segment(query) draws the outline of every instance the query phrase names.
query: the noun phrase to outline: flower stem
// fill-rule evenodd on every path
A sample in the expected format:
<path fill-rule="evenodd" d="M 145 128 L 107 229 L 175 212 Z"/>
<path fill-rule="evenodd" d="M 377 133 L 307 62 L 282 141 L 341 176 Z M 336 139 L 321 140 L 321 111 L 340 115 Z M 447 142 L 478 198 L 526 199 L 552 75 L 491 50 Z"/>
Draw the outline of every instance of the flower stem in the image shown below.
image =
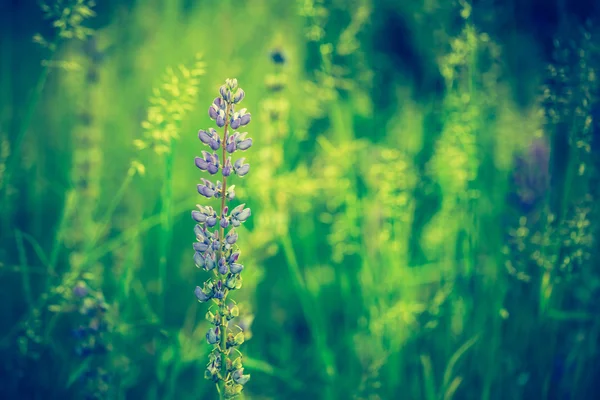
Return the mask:
<path fill-rule="evenodd" d="M 226 346 L 227 336 L 227 330 L 225 314 L 225 303 L 228 292 L 226 288 L 224 296 L 220 301 L 220 312 L 221 316 L 220 329 L 220 340 L 219 347 L 221 358 L 221 379 L 219 382 L 219 391 L 221 398 L 225 399 L 225 383 L 227 379 L 227 350 Z M 222 144 L 222 159 L 221 161 L 224 165 L 226 157 L 226 142 L 229 123 L 229 116 L 231 109 L 231 105 L 227 104 L 225 116 L 225 121 Z M 221 219 L 225 218 L 224 213 L 226 198 L 227 185 L 226 180 L 226 176 L 223 175 L 222 189 L 221 194 L 221 212 L 220 217 Z M 219 234 L 219 246 L 217 256 L 217 265 L 223 256 L 222 248 L 225 238 L 224 229 L 220 223 Z M 224 284 L 226 275 L 222 275 L 221 279 Z"/>

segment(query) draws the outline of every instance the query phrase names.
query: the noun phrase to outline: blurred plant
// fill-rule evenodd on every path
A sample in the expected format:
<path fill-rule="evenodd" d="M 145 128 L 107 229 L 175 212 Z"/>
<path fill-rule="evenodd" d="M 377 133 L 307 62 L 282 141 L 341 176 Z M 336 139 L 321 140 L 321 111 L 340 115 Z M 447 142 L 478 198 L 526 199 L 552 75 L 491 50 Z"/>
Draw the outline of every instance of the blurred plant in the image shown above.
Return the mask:
<path fill-rule="evenodd" d="M 74 39 L 84 40 L 93 34 L 93 30 L 82 25 L 86 20 L 96 15 L 92 9 L 95 5 L 95 0 L 56 0 L 52 3 L 48 3 L 42 2 L 40 6 L 44 14 L 44 18 L 52 21 L 52 26 L 56 29 L 57 39 L 62 40 L 76 38 Z M 56 50 L 56 44 L 49 41 L 39 34 L 34 36 L 34 41 L 45 47 L 49 48 L 52 52 Z"/>
<path fill-rule="evenodd" d="M 61 41 L 74 38 L 84 40 L 94 32 L 82 24 L 96 14 L 92 9 L 96 3 L 92 0 L 57 0 L 51 4 L 42 2 L 40 6 L 46 19 L 52 20 L 52 24 L 56 31 L 55 37 L 51 39 L 44 38 L 41 34 L 35 34 L 32 40 L 48 50 L 49 54 L 42 62 L 42 69 L 30 97 L 25 111 L 22 118 L 17 125 L 17 129 L 14 135 L 14 141 L 10 144 L 11 151 L 7 156 L 3 177 L 0 181 L 0 196 L 3 195 L 5 201 L 9 199 L 11 178 L 20 156 L 24 137 L 28 129 L 47 80 L 51 67 L 58 67 L 68 70 L 74 70 L 79 68 L 78 64 L 71 61 L 55 61 L 54 57 Z M 10 210 L 8 200 L 4 209 Z"/>
<path fill-rule="evenodd" d="M 103 219 L 98 218 L 98 207 L 97 200 L 101 192 L 100 182 L 103 164 L 102 149 L 102 137 L 98 122 L 98 116 L 101 75 L 99 71 L 103 53 L 97 47 L 96 37 L 88 37 L 84 48 L 86 57 L 85 64 L 87 70 L 85 75 L 67 75 L 65 85 L 83 86 L 87 89 L 80 100 L 81 107 L 79 122 L 72 134 L 73 152 L 73 162 L 71 172 L 72 188 L 66 193 L 63 217 L 59 225 L 57 243 L 63 243 L 69 253 L 69 267 L 51 289 L 51 293 L 58 297 L 58 301 L 48 307 L 52 311 L 57 312 L 54 318 L 50 320 L 49 329 L 53 329 L 57 317 L 62 314 L 72 315 L 73 311 L 78 311 L 79 321 L 72 321 L 78 327 L 72 331 L 77 341 L 74 351 L 86 360 L 71 372 L 71 383 L 77 378 L 83 382 L 83 390 L 87 399 L 107 399 L 109 387 L 108 383 L 109 375 L 107 371 L 116 372 L 105 355 L 110 348 L 108 336 L 115 321 L 109 322 L 110 307 L 104 299 L 102 273 L 105 266 L 96 262 L 89 262 L 89 250 L 105 237 L 107 221 L 111 218 L 111 209 Z M 51 277 L 56 276 L 55 265 L 58 255 L 57 251 L 52 252 L 50 264 Z"/>
<path fill-rule="evenodd" d="M 96 3 L 92 0 L 57 0 L 50 4 L 42 2 L 40 6 L 45 18 L 52 20 L 52 25 L 56 30 L 56 36 L 51 39 L 44 38 L 40 33 L 34 35 L 33 41 L 47 49 L 49 53 L 48 57 L 42 61 L 42 70 L 39 76 L 35 87 L 27 104 L 27 109 L 21 122 L 12 147 L 11 155 L 7 162 L 7 173 L 0 185 L 0 190 L 10 183 L 9 178 L 20 151 L 24 136 L 33 117 L 33 113 L 39 100 L 47 80 L 50 67 L 60 67 L 67 70 L 73 70 L 79 67 L 76 63 L 67 61 L 55 61 L 54 57 L 61 41 L 74 38 L 84 40 L 94 32 L 82 24 L 96 14 L 92 9 Z"/>
<path fill-rule="evenodd" d="M 160 218 L 161 222 L 161 235 L 159 251 L 158 280 L 158 292 L 160 299 L 158 314 L 160 318 L 164 317 L 164 294 L 167 269 L 167 255 L 170 246 L 172 231 L 172 196 L 174 148 L 175 142 L 179 137 L 179 131 L 182 120 L 187 113 L 192 110 L 197 98 L 199 86 L 199 77 L 205 73 L 205 64 L 202 60 L 202 55 L 198 53 L 192 66 L 190 67 L 180 64 L 177 69 L 168 67 L 160 86 L 154 88 L 150 101 L 147 118 L 142 124 L 144 131 L 144 139 L 135 139 L 134 144 L 137 149 L 150 149 L 159 157 L 163 159 L 163 168 L 164 174 L 162 178 Z"/>
<path fill-rule="evenodd" d="M 201 142 L 210 148 L 213 152 L 202 151 L 203 156 L 195 159 L 196 166 L 201 170 L 213 175 L 221 171 L 223 181 L 212 182 L 202 177 L 202 184 L 198 184 L 198 193 L 207 198 L 220 199 L 220 215 L 210 206 L 197 205 L 198 210 L 192 212 L 192 217 L 197 223 L 194 229 L 197 241 L 194 245 L 194 260 L 197 267 L 214 273 L 214 277 L 207 280 L 202 287 L 197 286 L 194 292 L 199 302 L 206 302 L 212 299 L 217 307 L 216 314 L 209 309 L 206 315 L 207 320 L 214 326 L 207 331 L 206 338 L 209 344 L 214 345 L 205 374 L 206 378 L 218 384 L 217 388 L 222 398 L 231 398 L 239 395 L 250 376 L 244 374 L 242 363 L 242 354 L 235 348 L 242 344 L 245 338 L 243 330 L 235 334 L 230 327 L 232 320 L 239 315 L 239 310 L 234 301 L 227 303 L 228 292 L 241 288 L 242 282 L 241 273 L 245 266 L 238 263 L 240 252 L 236 245 L 238 235 L 235 229 L 248 219 L 251 213 L 250 209 L 241 204 L 232 209 L 228 216 L 229 207 L 225 204 L 235 198 L 234 185 L 227 187 L 227 179 L 232 173 L 242 178 L 249 172 L 250 166 L 243 157 L 232 163 L 231 156 L 226 156 L 237 151 L 244 151 L 251 147 L 252 139 L 246 137 L 247 132 L 240 133 L 235 130 L 250 123 L 251 115 L 243 108 L 237 112 L 235 108 L 245 97 L 244 91 L 238 87 L 237 79 L 227 79 L 225 84 L 220 87 L 220 94 L 209 108 L 209 115 L 219 128 L 223 128 L 222 139 L 214 128 L 199 131 L 198 135 Z M 222 147 L 221 162 L 216 151 Z M 238 353 L 238 357 L 232 358 L 232 348 Z M 228 132 L 230 127 L 235 133 Z"/>
<path fill-rule="evenodd" d="M 199 77 L 205 74 L 205 64 L 202 60 L 202 55 L 198 53 L 191 68 L 181 63 L 176 69 L 169 67 L 161 80 L 161 84 L 153 89 L 148 112 L 147 118 L 142 124 L 144 131 L 144 139 L 135 139 L 134 144 L 138 149 L 151 148 L 158 156 L 164 156 L 172 151 L 172 141 L 178 139 L 180 125 L 185 115 L 192 110 L 197 98 L 199 86 Z"/>

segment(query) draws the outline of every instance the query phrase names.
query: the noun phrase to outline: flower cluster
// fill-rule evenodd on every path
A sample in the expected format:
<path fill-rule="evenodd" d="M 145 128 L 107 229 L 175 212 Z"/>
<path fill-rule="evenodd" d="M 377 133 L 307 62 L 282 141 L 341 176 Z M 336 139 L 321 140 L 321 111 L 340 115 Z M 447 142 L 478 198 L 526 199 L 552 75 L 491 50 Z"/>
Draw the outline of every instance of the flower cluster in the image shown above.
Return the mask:
<path fill-rule="evenodd" d="M 234 174 L 241 178 L 249 172 L 250 166 L 243 157 L 232 162 L 232 155 L 237 151 L 244 151 L 251 147 L 252 139 L 247 137 L 247 132 L 238 132 L 234 130 L 249 124 L 252 115 L 244 108 L 236 112 L 236 106 L 243 100 L 245 93 L 238 85 L 236 79 L 227 79 L 225 84 L 220 88 L 220 96 L 214 100 L 208 111 L 210 117 L 223 132 L 222 138 L 214 128 L 199 131 L 198 136 L 201 142 L 210 148 L 210 151 L 202 151 L 202 157 L 196 157 L 195 162 L 197 168 L 211 175 L 221 174 L 222 180 L 213 181 L 203 178 L 197 188 L 199 194 L 209 199 L 213 198 L 220 199 L 219 213 L 210 206 L 199 205 L 191 214 L 193 219 L 197 224 L 194 229 L 196 237 L 194 259 L 196 266 L 212 273 L 212 277 L 194 289 L 196 297 L 200 302 L 214 301 L 216 308 L 207 312 L 206 319 L 213 325 L 206 334 L 207 343 L 214 346 L 204 377 L 217 383 L 219 391 L 224 398 L 231 398 L 241 393 L 244 384 L 249 380 L 250 376 L 244 374 L 241 353 L 235 348 L 244 342 L 244 331 L 235 332 L 230 328 L 232 320 L 240 314 L 235 302 L 226 300 L 229 292 L 241 288 L 243 264 L 239 263 L 240 252 L 236 245 L 238 235 L 235 229 L 250 217 L 252 211 L 243 204 L 238 205 L 230 210 L 227 202 L 235 198 L 235 185 L 227 186 L 227 178 Z M 232 350 L 237 351 L 237 357 L 232 357 Z M 221 148 L 221 157 L 216 153 Z"/>
<path fill-rule="evenodd" d="M 75 353 L 85 359 L 94 356 L 104 356 L 110 351 L 110 346 L 106 342 L 105 335 L 109 330 L 109 325 L 106 316 L 109 307 L 100 291 L 92 291 L 84 281 L 80 281 L 73 287 L 72 294 L 78 309 L 81 319 L 79 326 L 72 331 L 75 341 Z M 103 363 L 96 359 L 82 372 L 81 379 L 84 386 L 84 390 L 88 399 L 103 399 L 108 397 L 110 388 L 109 373 L 102 367 Z"/>

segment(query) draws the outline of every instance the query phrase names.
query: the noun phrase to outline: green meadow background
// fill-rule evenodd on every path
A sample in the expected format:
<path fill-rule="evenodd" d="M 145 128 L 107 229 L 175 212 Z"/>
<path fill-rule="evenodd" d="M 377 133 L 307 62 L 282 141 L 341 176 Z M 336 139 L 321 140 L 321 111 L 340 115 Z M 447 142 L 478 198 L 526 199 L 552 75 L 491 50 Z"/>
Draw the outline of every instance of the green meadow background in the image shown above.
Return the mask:
<path fill-rule="evenodd" d="M 245 285 L 235 294 L 246 339 L 242 348 L 245 370 L 252 375 L 242 399 L 443 400 L 593 399 L 600 376 L 600 254 L 596 240 L 599 224 L 600 111 L 598 77 L 600 70 L 600 7 L 591 1 L 391 0 L 97 0 L 95 6 L 84 0 L 0 0 L 0 399 L 217 399 L 215 386 L 203 378 L 208 356 L 206 306 L 197 302 L 192 291 L 207 278 L 192 262 L 194 234 L 190 211 L 204 199 L 195 191 L 202 175 L 192 161 L 204 149 L 196 132 L 213 126 L 206 111 L 226 78 L 237 78 L 246 95 L 243 105 L 253 116 L 247 130 L 254 144 L 244 155 L 252 166 L 248 176 L 236 180 L 237 198 L 252 209 L 252 218 L 239 230 Z M 106 354 L 81 357 L 72 331 L 85 322 L 72 293 L 79 281 L 106 301 Z M 107 380 L 89 378 L 90 369 L 105 371 Z"/>

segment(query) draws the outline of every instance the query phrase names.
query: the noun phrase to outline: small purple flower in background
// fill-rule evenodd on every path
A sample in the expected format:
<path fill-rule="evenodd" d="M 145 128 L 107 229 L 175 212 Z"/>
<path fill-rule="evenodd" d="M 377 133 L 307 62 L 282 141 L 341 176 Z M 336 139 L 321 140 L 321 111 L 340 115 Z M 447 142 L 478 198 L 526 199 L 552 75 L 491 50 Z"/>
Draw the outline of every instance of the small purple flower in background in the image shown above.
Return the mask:
<path fill-rule="evenodd" d="M 534 140 L 525 154 L 516 157 L 514 170 L 512 178 L 514 187 L 513 199 L 524 212 L 530 212 L 542 203 L 550 187 L 550 147 L 546 139 L 540 138 Z"/>
<path fill-rule="evenodd" d="M 232 350 L 244 342 L 245 336 L 243 331 L 234 332 L 233 325 L 229 323 L 240 314 L 235 302 L 228 300 L 229 291 L 241 289 L 243 265 L 238 262 L 241 253 L 237 247 L 238 235 L 235 229 L 250 217 L 251 211 L 243 203 L 230 210 L 226 203 L 235 198 L 234 185 L 228 185 L 228 180 L 231 175 L 242 177 L 249 172 L 250 166 L 243 157 L 232 161 L 232 157 L 236 152 L 248 150 L 252 145 L 252 139 L 247 137 L 247 132 L 236 132 L 235 130 L 249 124 L 252 116 L 245 107 L 237 111 L 236 106 L 245 98 L 245 92 L 239 87 L 236 79 L 228 79 L 219 89 L 220 96 L 215 99 L 207 111 L 209 116 L 223 132 L 221 138 L 214 128 L 198 131 L 199 140 L 208 147 L 213 151 L 202 151 L 202 157 L 195 157 L 195 167 L 213 176 L 220 171 L 222 179 L 214 182 L 205 178 L 201 178 L 202 183 L 197 185 L 198 194 L 210 199 L 220 199 L 219 214 L 212 207 L 200 205 L 191 214 L 192 218 L 197 224 L 194 228 L 196 239 L 193 248 L 195 252 L 193 257 L 196 267 L 212 272 L 211 277 L 200 286 L 196 286 L 194 293 L 199 302 L 214 301 L 216 310 L 207 312 L 206 319 L 213 325 L 206 334 L 206 341 L 214 347 L 209 356 L 209 361 L 205 373 L 206 378 L 218 384 L 219 393 L 225 398 L 233 398 L 241 393 L 250 376 L 244 374 L 241 354 L 236 348 L 233 354 Z M 220 148 L 222 157 L 217 154 Z"/>
<path fill-rule="evenodd" d="M 105 355 L 111 350 L 104 335 L 109 331 L 109 324 L 106 317 L 108 306 L 102 293 L 98 291 L 91 290 L 84 281 L 79 281 L 74 287 L 72 291 L 80 319 L 78 327 L 72 330 L 75 345 L 74 352 L 83 359 Z M 110 384 L 110 374 L 101 368 L 102 363 L 96 358 L 93 362 L 88 362 L 89 366 L 83 370 L 80 379 L 84 387 L 86 398 L 95 399 L 109 398 Z"/>

